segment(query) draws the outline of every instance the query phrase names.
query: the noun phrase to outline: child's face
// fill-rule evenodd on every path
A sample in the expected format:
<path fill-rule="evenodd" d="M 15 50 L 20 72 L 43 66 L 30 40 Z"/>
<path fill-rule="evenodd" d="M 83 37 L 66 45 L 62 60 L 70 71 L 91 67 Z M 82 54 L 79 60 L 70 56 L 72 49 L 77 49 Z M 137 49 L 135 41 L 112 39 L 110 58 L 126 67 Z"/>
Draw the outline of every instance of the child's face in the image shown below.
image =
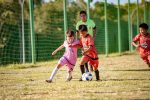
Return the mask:
<path fill-rule="evenodd" d="M 68 35 L 67 37 L 67 41 L 70 43 L 72 43 L 74 39 L 74 36 L 69 37 Z"/>
<path fill-rule="evenodd" d="M 87 32 L 88 31 L 79 31 L 80 35 L 80 37 L 85 37 Z"/>
<path fill-rule="evenodd" d="M 143 33 L 141 34 L 146 35 L 147 34 L 147 30 L 143 28 L 140 27 L 140 33 Z"/>

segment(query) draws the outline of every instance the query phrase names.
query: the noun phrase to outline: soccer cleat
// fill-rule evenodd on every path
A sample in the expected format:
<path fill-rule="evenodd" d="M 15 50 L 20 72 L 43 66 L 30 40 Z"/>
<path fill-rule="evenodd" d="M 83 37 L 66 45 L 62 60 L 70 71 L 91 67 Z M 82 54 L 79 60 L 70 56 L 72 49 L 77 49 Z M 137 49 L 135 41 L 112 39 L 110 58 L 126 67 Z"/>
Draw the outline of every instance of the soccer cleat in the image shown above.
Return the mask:
<path fill-rule="evenodd" d="M 102 81 L 100 79 L 96 79 L 96 81 Z"/>
<path fill-rule="evenodd" d="M 68 82 L 72 80 L 72 76 L 68 78 L 67 77 L 66 82 Z"/>
<path fill-rule="evenodd" d="M 78 80 L 81 81 L 82 81 L 82 77 Z"/>
<path fill-rule="evenodd" d="M 48 80 L 50 79 L 44 81 L 48 82 L 46 83 L 52 83 L 52 80 Z"/>

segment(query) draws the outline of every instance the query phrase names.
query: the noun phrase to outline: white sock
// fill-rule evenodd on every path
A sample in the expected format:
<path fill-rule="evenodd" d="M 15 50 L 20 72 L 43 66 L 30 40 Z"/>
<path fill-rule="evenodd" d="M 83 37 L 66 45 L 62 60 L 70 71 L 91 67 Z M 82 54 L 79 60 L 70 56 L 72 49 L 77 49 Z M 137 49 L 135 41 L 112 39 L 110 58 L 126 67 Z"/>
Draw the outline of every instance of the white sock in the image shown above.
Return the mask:
<path fill-rule="evenodd" d="M 71 77 L 72 76 L 72 72 L 69 72 L 67 78 L 67 79 Z"/>
<path fill-rule="evenodd" d="M 53 71 L 49 79 L 52 80 L 53 80 L 53 79 L 56 74 L 58 70 L 58 68 L 56 66 L 53 70 Z"/>

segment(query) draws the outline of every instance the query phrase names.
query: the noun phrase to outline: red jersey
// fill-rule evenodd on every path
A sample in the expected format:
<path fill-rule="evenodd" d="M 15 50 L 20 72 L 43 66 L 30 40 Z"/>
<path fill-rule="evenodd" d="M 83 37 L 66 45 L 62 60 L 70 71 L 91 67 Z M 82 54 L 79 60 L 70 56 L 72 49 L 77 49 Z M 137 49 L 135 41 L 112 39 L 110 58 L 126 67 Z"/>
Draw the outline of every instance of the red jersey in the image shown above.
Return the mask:
<path fill-rule="evenodd" d="M 148 36 L 143 36 L 140 32 L 134 39 L 133 37 L 133 42 L 139 42 L 139 44 L 143 47 L 139 47 L 139 52 L 141 56 L 144 56 L 150 54 L 150 34 L 146 35 Z"/>
<path fill-rule="evenodd" d="M 85 54 L 92 58 L 98 58 L 98 55 L 94 44 L 94 40 L 93 37 L 88 34 L 84 37 L 81 37 L 80 40 L 80 44 L 85 51 L 88 47 L 89 49 L 89 46 L 92 46 L 92 49 L 88 52 Z"/>

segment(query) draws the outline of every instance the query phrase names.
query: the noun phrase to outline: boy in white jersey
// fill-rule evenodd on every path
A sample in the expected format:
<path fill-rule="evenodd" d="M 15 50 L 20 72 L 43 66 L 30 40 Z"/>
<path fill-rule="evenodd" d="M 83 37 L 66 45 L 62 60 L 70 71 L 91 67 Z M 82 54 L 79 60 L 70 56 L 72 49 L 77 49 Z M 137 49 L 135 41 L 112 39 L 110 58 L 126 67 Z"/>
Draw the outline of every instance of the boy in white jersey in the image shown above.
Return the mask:
<path fill-rule="evenodd" d="M 51 83 L 54 77 L 59 69 L 60 68 L 65 65 L 67 66 L 68 72 L 67 80 L 65 81 L 70 81 L 72 78 L 72 72 L 74 68 L 75 64 L 77 60 L 77 48 L 72 48 L 68 46 L 71 44 L 79 44 L 79 40 L 75 40 L 74 33 L 73 31 L 69 30 L 66 32 L 66 39 L 62 45 L 55 50 L 52 54 L 53 55 L 54 55 L 60 50 L 65 47 L 65 52 L 63 56 L 62 56 L 58 62 L 57 66 L 55 67 L 49 79 L 47 80 L 46 81 L 46 82 Z"/>

